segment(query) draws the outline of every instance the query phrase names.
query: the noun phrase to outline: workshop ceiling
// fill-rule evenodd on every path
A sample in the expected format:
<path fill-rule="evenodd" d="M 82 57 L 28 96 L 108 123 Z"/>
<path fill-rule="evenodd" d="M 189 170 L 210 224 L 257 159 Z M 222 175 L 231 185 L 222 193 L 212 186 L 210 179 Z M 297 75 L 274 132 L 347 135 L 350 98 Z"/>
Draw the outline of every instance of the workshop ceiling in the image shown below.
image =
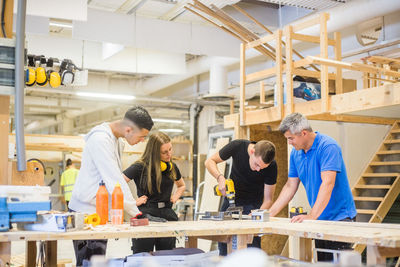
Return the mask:
<path fill-rule="evenodd" d="M 85 100 L 67 91 L 75 88 L 64 88 L 64 90 L 47 90 L 35 87 L 27 90 L 25 104 L 25 128 L 27 133 L 72 134 L 86 133 L 92 127 L 101 122 L 120 118 L 127 109 L 133 104 L 140 104 L 146 107 L 155 118 L 182 120 L 182 123 L 172 124 L 165 122 L 156 122 L 156 129 L 177 128 L 183 131 L 178 133 L 171 133 L 171 135 L 189 135 L 189 105 L 198 101 L 199 94 L 208 92 L 199 92 L 199 88 L 193 88 L 186 85 L 185 81 L 196 79 L 201 83 L 208 79 L 197 74 L 179 81 L 187 88 L 181 92 L 175 90 L 175 85 L 168 84 L 162 88 L 158 89 L 158 93 L 144 94 L 155 98 L 161 98 L 155 100 L 142 98 L 133 101 Z M 136 19 L 143 18 L 195 25 L 205 25 L 213 29 L 209 24 L 197 16 L 185 10 L 184 6 L 193 0 L 87 0 L 88 9 L 126 15 L 131 15 Z M 258 34 L 265 34 L 261 28 L 236 12 L 230 5 L 237 4 L 244 9 L 253 12 L 260 11 L 257 18 L 265 25 L 274 30 L 282 24 L 278 19 L 280 7 L 287 6 L 295 7 L 299 10 L 303 10 L 302 16 L 312 12 L 333 7 L 351 1 L 348 0 L 230 0 L 200 0 L 204 4 L 209 5 L 213 4 L 231 15 L 247 28 Z M 126 73 L 115 71 L 102 71 L 89 69 L 89 76 L 99 80 L 106 77 L 105 83 L 109 86 L 91 86 L 95 88 L 100 87 L 111 93 L 120 88 L 131 89 L 135 95 L 141 88 L 142 84 L 150 80 L 170 78 L 169 74 L 139 73 Z M 72 28 L 49 26 L 49 37 L 74 39 Z M 223 115 L 229 113 L 229 102 L 224 105 L 215 104 L 218 122 L 222 122 Z M 202 54 L 186 53 L 186 64 L 207 57 Z M 71 122 L 74 129 L 66 132 L 64 128 L 66 119 Z M 73 24 L 73 21 L 55 21 L 65 24 Z M 262 16 L 263 8 L 268 16 Z M 11 110 L 11 117 L 14 107 L 12 103 Z M 171 102 L 167 99 L 173 99 L 177 102 Z M 120 86 L 121 82 L 125 86 Z"/>

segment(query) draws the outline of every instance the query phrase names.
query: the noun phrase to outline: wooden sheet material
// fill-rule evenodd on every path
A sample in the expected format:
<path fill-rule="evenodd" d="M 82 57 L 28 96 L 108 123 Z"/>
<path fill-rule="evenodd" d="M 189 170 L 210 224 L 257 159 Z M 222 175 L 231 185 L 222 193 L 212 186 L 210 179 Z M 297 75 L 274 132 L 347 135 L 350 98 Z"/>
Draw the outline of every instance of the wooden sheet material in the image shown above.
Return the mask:
<path fill-rule="evenodd" d="M 203 190 L 199 211 L 200 213 L 204 213 L 206 211 L 218 211 L 220 203 L 221 197 L 215 196 L 213 192 L 213 188 L 217 183 L 216 179 L 206 170 L 204 179 L 205 183 Z M 217 141 L 216 148 L 209 151 L 208 157 L 212 155 L 217 151 L 218 151 L 229 142 L 229 138 L 219 138 Z M 211 241 L 207 240 L 201 240 L 197 243 L 199 248 L 205 251 L 210 251 L 211 245 Z M 223 162 L 217 165 L 220 173 L 225 173 L 226 162 Z"/>
<path fill-rule="evenodd" d="M 92 239 L 126 238 L 167 237 L 179 237 L 183 236 L 204 237 L 231 235 L 264 234 L 274 233 L 278 234 L 309 238 L 316 238 L 330 240 L 349 242 L 356 242 L 371 245 L 396 248 L 400 248 L 400 225 L 344 222 L 322 221 L 306 221 L 302 223 L 290 223 L 289 219 L 279 218 L 271 218 L 271 222 L 237 221 L 182 221 L 162 223 L 158 223 L 150 222 L 150 226 L 131 227 L 127 224 L 116 226 L 109 225 L 96 227 L 95 230 L 88 230 L 63 233 L 38 232 L 28 231 L 15 231 L 5 232 L 0 235 L 0 242 L 15 241 L 53 240 Z"/>

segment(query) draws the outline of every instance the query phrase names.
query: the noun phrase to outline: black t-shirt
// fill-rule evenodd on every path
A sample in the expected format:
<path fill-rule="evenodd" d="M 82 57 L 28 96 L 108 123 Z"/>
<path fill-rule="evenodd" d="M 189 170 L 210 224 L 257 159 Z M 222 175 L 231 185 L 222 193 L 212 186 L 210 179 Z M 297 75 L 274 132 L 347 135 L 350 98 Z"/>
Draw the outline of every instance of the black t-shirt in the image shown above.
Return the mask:
<path fill-rule="evenodd" d="M 268 167 L 259 171 L 260 172 L 251 170 L 249 160 L 248 147 L 251 142 L 247 140 L 237 139 L 224 146 L 219 152 L 219 155 L 222 160 L 226 160 L 232 157 L 232 167 L 230 177 L 234 182 L 235 190 L 236 194 L 235 199 L 237 205 L 251 204 L 256 203 L 257 205 L 261 205 L 264 197 L 264 184 L 271 185 L 276 184 L 277 176 L 277 165 L 275 160 L 272 161 Z"/>
<path fill-rule="evenodd" d="M 147 202 L 170 202 L 171 193 L 173 188 L 174 182 L 170 177 L 171 171 L 166 171 L 162 172 L 162 177 L 160 189 L 161 193 L 158 192 L 156 184 L 156 178 L 154 175 L 152 178 L 152 195 L 149 194 L 147 188 L 147 171 L 144 167 L 142 163 L 137 162 L 133 164 L 123 172 L 129 179 L 133 179 L 137 187 L 137 194 L 139 198 L 145 194 L 148 198 Z M 174 162 L 173 167 L 176 173 L 175 181 L 181 180 L 181 174 L 178 168 Z"/>

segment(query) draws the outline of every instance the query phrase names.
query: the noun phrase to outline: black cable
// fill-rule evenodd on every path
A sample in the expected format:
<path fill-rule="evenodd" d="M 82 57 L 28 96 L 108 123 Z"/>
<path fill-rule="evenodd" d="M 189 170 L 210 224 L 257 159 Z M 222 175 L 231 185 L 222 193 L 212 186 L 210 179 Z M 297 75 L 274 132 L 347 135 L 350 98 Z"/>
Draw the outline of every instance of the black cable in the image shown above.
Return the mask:
<path fill-rule="evenodd" d="M 6 0 L 3 0 L 2 3 L 1 19 L 1 26 L 3 34 L 3 37 L 6 38 L 7 38 L 5 28 L 5 12 Z"/>

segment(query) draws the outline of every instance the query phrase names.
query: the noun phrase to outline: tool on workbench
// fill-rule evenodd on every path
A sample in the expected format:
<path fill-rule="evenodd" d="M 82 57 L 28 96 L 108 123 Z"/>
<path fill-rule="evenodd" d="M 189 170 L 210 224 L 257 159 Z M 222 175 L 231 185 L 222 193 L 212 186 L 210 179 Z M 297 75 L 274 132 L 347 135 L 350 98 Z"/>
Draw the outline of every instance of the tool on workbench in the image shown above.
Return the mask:
<path fill-rule="evenodd" d="M 51 203 L 49 199 L 50 191 L 50 187 L 42 186 L 14 186 L 2 185 L 0 188 L 0 231 L 8 231 L 11 227 L 11 223 L 29 223 L 37 221 L 37 211 L 47 211 L 51 209 Z"/>
<path fill-rule="evenodd" d="M 303 207 L 299 206 L 301 207 L 292 207 L 290 210 L 290 218 L 294 217 L 295 216 L 302 215 L 306 215 L 307 213 L 308 212 L 304 212 Z"/>
<path fill-rule="evenodd" d="M 90 215 L 85 215 L 84 222 L 86 224 L 91 224 L 92 226 L 96 226 L 100 224 L 100 220 L 101 220 L 99 215 L 96 213 L 94 213 Z"/>
<path fill-rule="evenodd" d="M 60 232 L 66 232 L 72 230 L 79 230 L 84 228 L 84 214 L 76 212 L 66 212 L 68 213 L 63 212 L 51 211 L 52 212 L 39 213 L 37 221 L 33 223 L 25 223 L 21 225 L 24 230 L 35 231 Z"/>
<path fill-rule="evenodd" d="M 252 220 L 261 222 L 265 222 L 269 221 L 269 214 L 270 214 L 268 210 L 257 209 L 255 210 L 251 210 L 251 218 Z"/>
<path fill-rule="evenodd" d="M 234 183 L 232 179 L 227 179 L 225 180 L 226 192 L 226 198 L 228 199 L 229 205 L 229 206 L 226 211 L 215 212 L 207 211 L 203 213 L 197 215 L 204 215 L 199 219 L 204 220 L 231 220 L 235 218 L 233 217 L 238 217 L 238 219 L 242 220 L 243 207 L 239 206 L 237 207 L 235 204 L 235 192 Z M 215 187 L 214 185 L 214 194 L 217 196 L 222 196 L 222 194 L 219 189 L 217 184 Z M 238 214 L 238 216 L 233 216 L 233 214 Z"/>
<path fill-rule="evenodd" d="M 149 223 L 149 219 L 144 215 L 140 212 L 140 213 L 130 219 L 130 225 L 133 226 L 139 226 L 148 225 Z"/>

